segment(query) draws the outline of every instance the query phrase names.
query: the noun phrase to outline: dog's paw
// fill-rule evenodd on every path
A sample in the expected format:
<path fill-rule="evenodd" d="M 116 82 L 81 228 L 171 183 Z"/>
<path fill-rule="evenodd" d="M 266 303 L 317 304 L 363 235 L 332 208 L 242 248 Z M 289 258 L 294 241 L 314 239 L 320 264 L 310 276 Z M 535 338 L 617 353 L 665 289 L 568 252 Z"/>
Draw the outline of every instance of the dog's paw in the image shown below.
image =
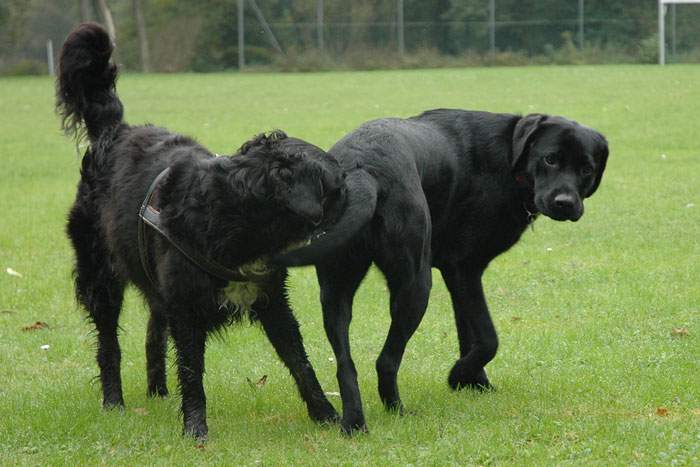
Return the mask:
<path fill-rule="evenodd" d="M 342 419 L 333 406 L 327 403 L 327 405 L 321 408 L 313 409 L 309 408 L 309 415 L 311 419 L 318 423 L 322 425 L 333 424 L 338 422 Z"/>
<path fill-rule="evenodd" d="M 365 434 L 369 432 L 366 424 L 364 420 L 352 422 L 346 422 L 344 419 L 341 423 L 341 432 L 345 435 L 350 437 L 354 436 L 358 434 Z"/>
<path fill-rule="evenodd" d="M 103 410 L 124 410 L 125 406 L 124 400 L 123 400 L 122 396 L 118 395 L 119 396 L 112 396 L 103 398 Z"/>
<path fill-rule="evenodd" d="M 155 385 L 157 386 L 149 387 L 147 391 L 147 396 L 150 397 L 167 397 L 169 394 L 169 390 L 168 392 L 167 386 L 163 385 Z"/>
<path fill-rule="evenodd" d="M 341 431 L 344 435 L 351 436 L 360 433 L 368 433 L 367 425 L 366 425 L 363 412 L 360 410 L 345 410 L 341 422 Z"/>
<path fill-rule="evenodd" d="M 196 442 L 201 443 L 199 444 L 206 442 L 208 437 L 208 429 L 207 425 L 205 421 L 200 421 L 198 422 L 194 422 L 186 423 L 183 430 L 183 436 L 188 437 L 194 438 Z"/>
<path fill-rule="evenodd" d="M 448 383 L 453 390 L 458 391 L 466 388 L 482 392 L 486 392 L 495 390 L 494 386 L 489 381 L 483 368 L 475 375 L 468 375 L 463 373 L 458 365 L 454 366 L 448 378 Z"/>
<path fill-rule="evenodd" d="M 400 399 L 390 400 L 384 400 L 383 398 L 382 402 L 386 411 L 397 414 L 401 416 L 408 414 L 407 410 L 403 404 Z"/>

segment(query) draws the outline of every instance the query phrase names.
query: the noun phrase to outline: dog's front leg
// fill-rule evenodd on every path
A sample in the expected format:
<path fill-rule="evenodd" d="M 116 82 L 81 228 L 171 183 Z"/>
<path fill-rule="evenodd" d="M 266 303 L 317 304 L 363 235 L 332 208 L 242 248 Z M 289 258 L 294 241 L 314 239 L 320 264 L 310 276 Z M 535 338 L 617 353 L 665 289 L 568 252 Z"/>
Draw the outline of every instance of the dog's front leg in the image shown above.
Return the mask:
<path fill-rule="evenodd" d="M 203 386 L 204 358 L 206 331 L 200 322 L 193 317 L 190 310 L 178 310 L 175 306 L 171 306 L 170 310 L 174 311 L 170 321 L 170 329 L 175 345 L 177 357 L 178 374 L 182 399 L 182 409 L 184 424 L 184 434 L 194 437 L 199 440 L 205 440 L 208 432 L 206 420 L 206 399 Z"/>
<path fill-rule="evenodd" d="M 493 389 L 483 367 L 494 358 L 498 347 L 498 338 L 485 299 L 481 279 L 483 269 L 474 269 L 463 263 L 462 265 L 449 265 L 440 269 L 452 299 L 460 347 L 460 358 L 453 367 L 448 378 L 449 385 L 456 390 L 466 387 L 480 390 Z"/>
<path fill-rule="evenodd" d="M 261 300 L 253 306 L 269 340 L 295 380 L 302 399 L 305 401 L 310 418 L 320 423 L 331 423 L 340 420 L 337 412 L 327 399 L 322 389 L 304 348 L 298 322 L 295 318 L 289 305 L 284 289 L 284 280 L 278 286 L 268 291 L 268 300 Z"/>

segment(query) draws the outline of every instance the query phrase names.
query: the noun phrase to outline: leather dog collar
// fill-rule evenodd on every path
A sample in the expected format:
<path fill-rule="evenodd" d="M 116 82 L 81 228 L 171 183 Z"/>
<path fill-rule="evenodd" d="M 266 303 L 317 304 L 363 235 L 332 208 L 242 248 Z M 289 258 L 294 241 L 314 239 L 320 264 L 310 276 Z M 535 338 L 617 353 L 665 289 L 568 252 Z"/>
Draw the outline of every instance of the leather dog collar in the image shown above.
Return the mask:
<path fill-rule="evenodd" d="M 523 194 L 524 199 L 522 205 L 528 217 L 528 224 L 534 226 L 534 222 L 540 214 L 534 202 L 534 189 L 529 181 L 529 177 L 524 173 L 516 173 L 514 177 L 517 185 Z"/>
<path fill-rule="evenodd" d="M 159 196 L 160 185 L 170 172 L 169 166 L 157 175 L 149 187 L 139 212 L 138 245 L 140 259 L 144 272 L 151 283 L 155 286 L 156 282 L 153 271 L 150 264 L 146 241 L 146 225 L 156 231 L 189 260 L 202 270 L 213 276 L 226 281 L 245 282 L 260 282 L 266 280 L 269 275 L 269 269 L 261 273 L 250 271 L 243 272 L 241 267 L 234 270 L 228 268 L 209 259 L 184 243 L 174 238 L 165 228 L 162 224 L 160 216 Z"/>

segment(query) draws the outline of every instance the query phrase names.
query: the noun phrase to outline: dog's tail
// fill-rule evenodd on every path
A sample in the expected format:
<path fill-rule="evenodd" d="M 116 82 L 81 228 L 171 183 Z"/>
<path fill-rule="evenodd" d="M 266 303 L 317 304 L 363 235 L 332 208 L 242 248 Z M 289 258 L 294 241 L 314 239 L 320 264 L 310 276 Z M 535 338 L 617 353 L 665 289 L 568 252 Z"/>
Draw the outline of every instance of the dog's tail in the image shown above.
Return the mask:
<path fill-rule="evenodd" d="M 95 23 L 83 23 L 73 30 L 68 36 L 61 51 L 57 86 L 57 99 L 56 108 L 62 119 L 62 127 L 65 133 L 77 139 L 82 138 L 84 130 L 93 145 L 105 131 L 121 123 L 123 116 L 123 106 L 116 93 L 117 66 L 110 61 L 114 47 L 110 36 L 103 27 Z"/>
<path fill-rule="evenodd" d="M 299 266 L 315 264 L 332 256 L 335 251 L 347 243 L 364 227 L 370 222 L 375 212 L 377 200 L 377 188 L 376 181 L 364 169 L 358 169 L 349 173 L 346 178 L 347 194 L 347 204 L 340 218 L 331 226 L 329 230 L 303 247 L 280 254 L 273 258 L 273 263 L 284 266 Z"/>

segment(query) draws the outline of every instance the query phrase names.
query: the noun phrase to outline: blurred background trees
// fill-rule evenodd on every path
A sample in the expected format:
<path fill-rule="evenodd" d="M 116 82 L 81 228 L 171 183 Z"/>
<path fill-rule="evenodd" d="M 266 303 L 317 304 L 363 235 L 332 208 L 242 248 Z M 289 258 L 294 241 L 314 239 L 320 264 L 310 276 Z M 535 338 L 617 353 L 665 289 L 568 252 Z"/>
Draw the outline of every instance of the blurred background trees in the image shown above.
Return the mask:
<path fill-rule="evenodd" d="M 489 22 L 489 0 L 403 0 L 405 54 L 400 57 L 398 45 L 397 0 L 244 0 L 245 61 L 248 66 L 278 69 L 372 68 L 408 66 L 455 66 L 477 64 L 652 62 L 656 59 L 657 0 L 585 0 L 584 47 L 580 47 L 578 35 L 578 0 L 495 0 L 495 50 L 491 49 Z M 183 71 L 218 71 L 238 68 L 238 0 L 3 0 L 0 4 L 0 73 L 46 73 L 46 41 L 52 39 L 56 53 L 69 30 L 80 21 L 94 20 L 112 26 L 118 47 L 118 60 L 127 70 L 168 72 Z M 698 61 L 700 45 L 700 6 L 680 5 L 676 7 L 676 38 L 673 46 L 675 61 Z M 276 49 L 255 11 L 257 5 L 283 52 Z M 322 49 L 319 40 L 319 1 L 323 12 Z"/>

